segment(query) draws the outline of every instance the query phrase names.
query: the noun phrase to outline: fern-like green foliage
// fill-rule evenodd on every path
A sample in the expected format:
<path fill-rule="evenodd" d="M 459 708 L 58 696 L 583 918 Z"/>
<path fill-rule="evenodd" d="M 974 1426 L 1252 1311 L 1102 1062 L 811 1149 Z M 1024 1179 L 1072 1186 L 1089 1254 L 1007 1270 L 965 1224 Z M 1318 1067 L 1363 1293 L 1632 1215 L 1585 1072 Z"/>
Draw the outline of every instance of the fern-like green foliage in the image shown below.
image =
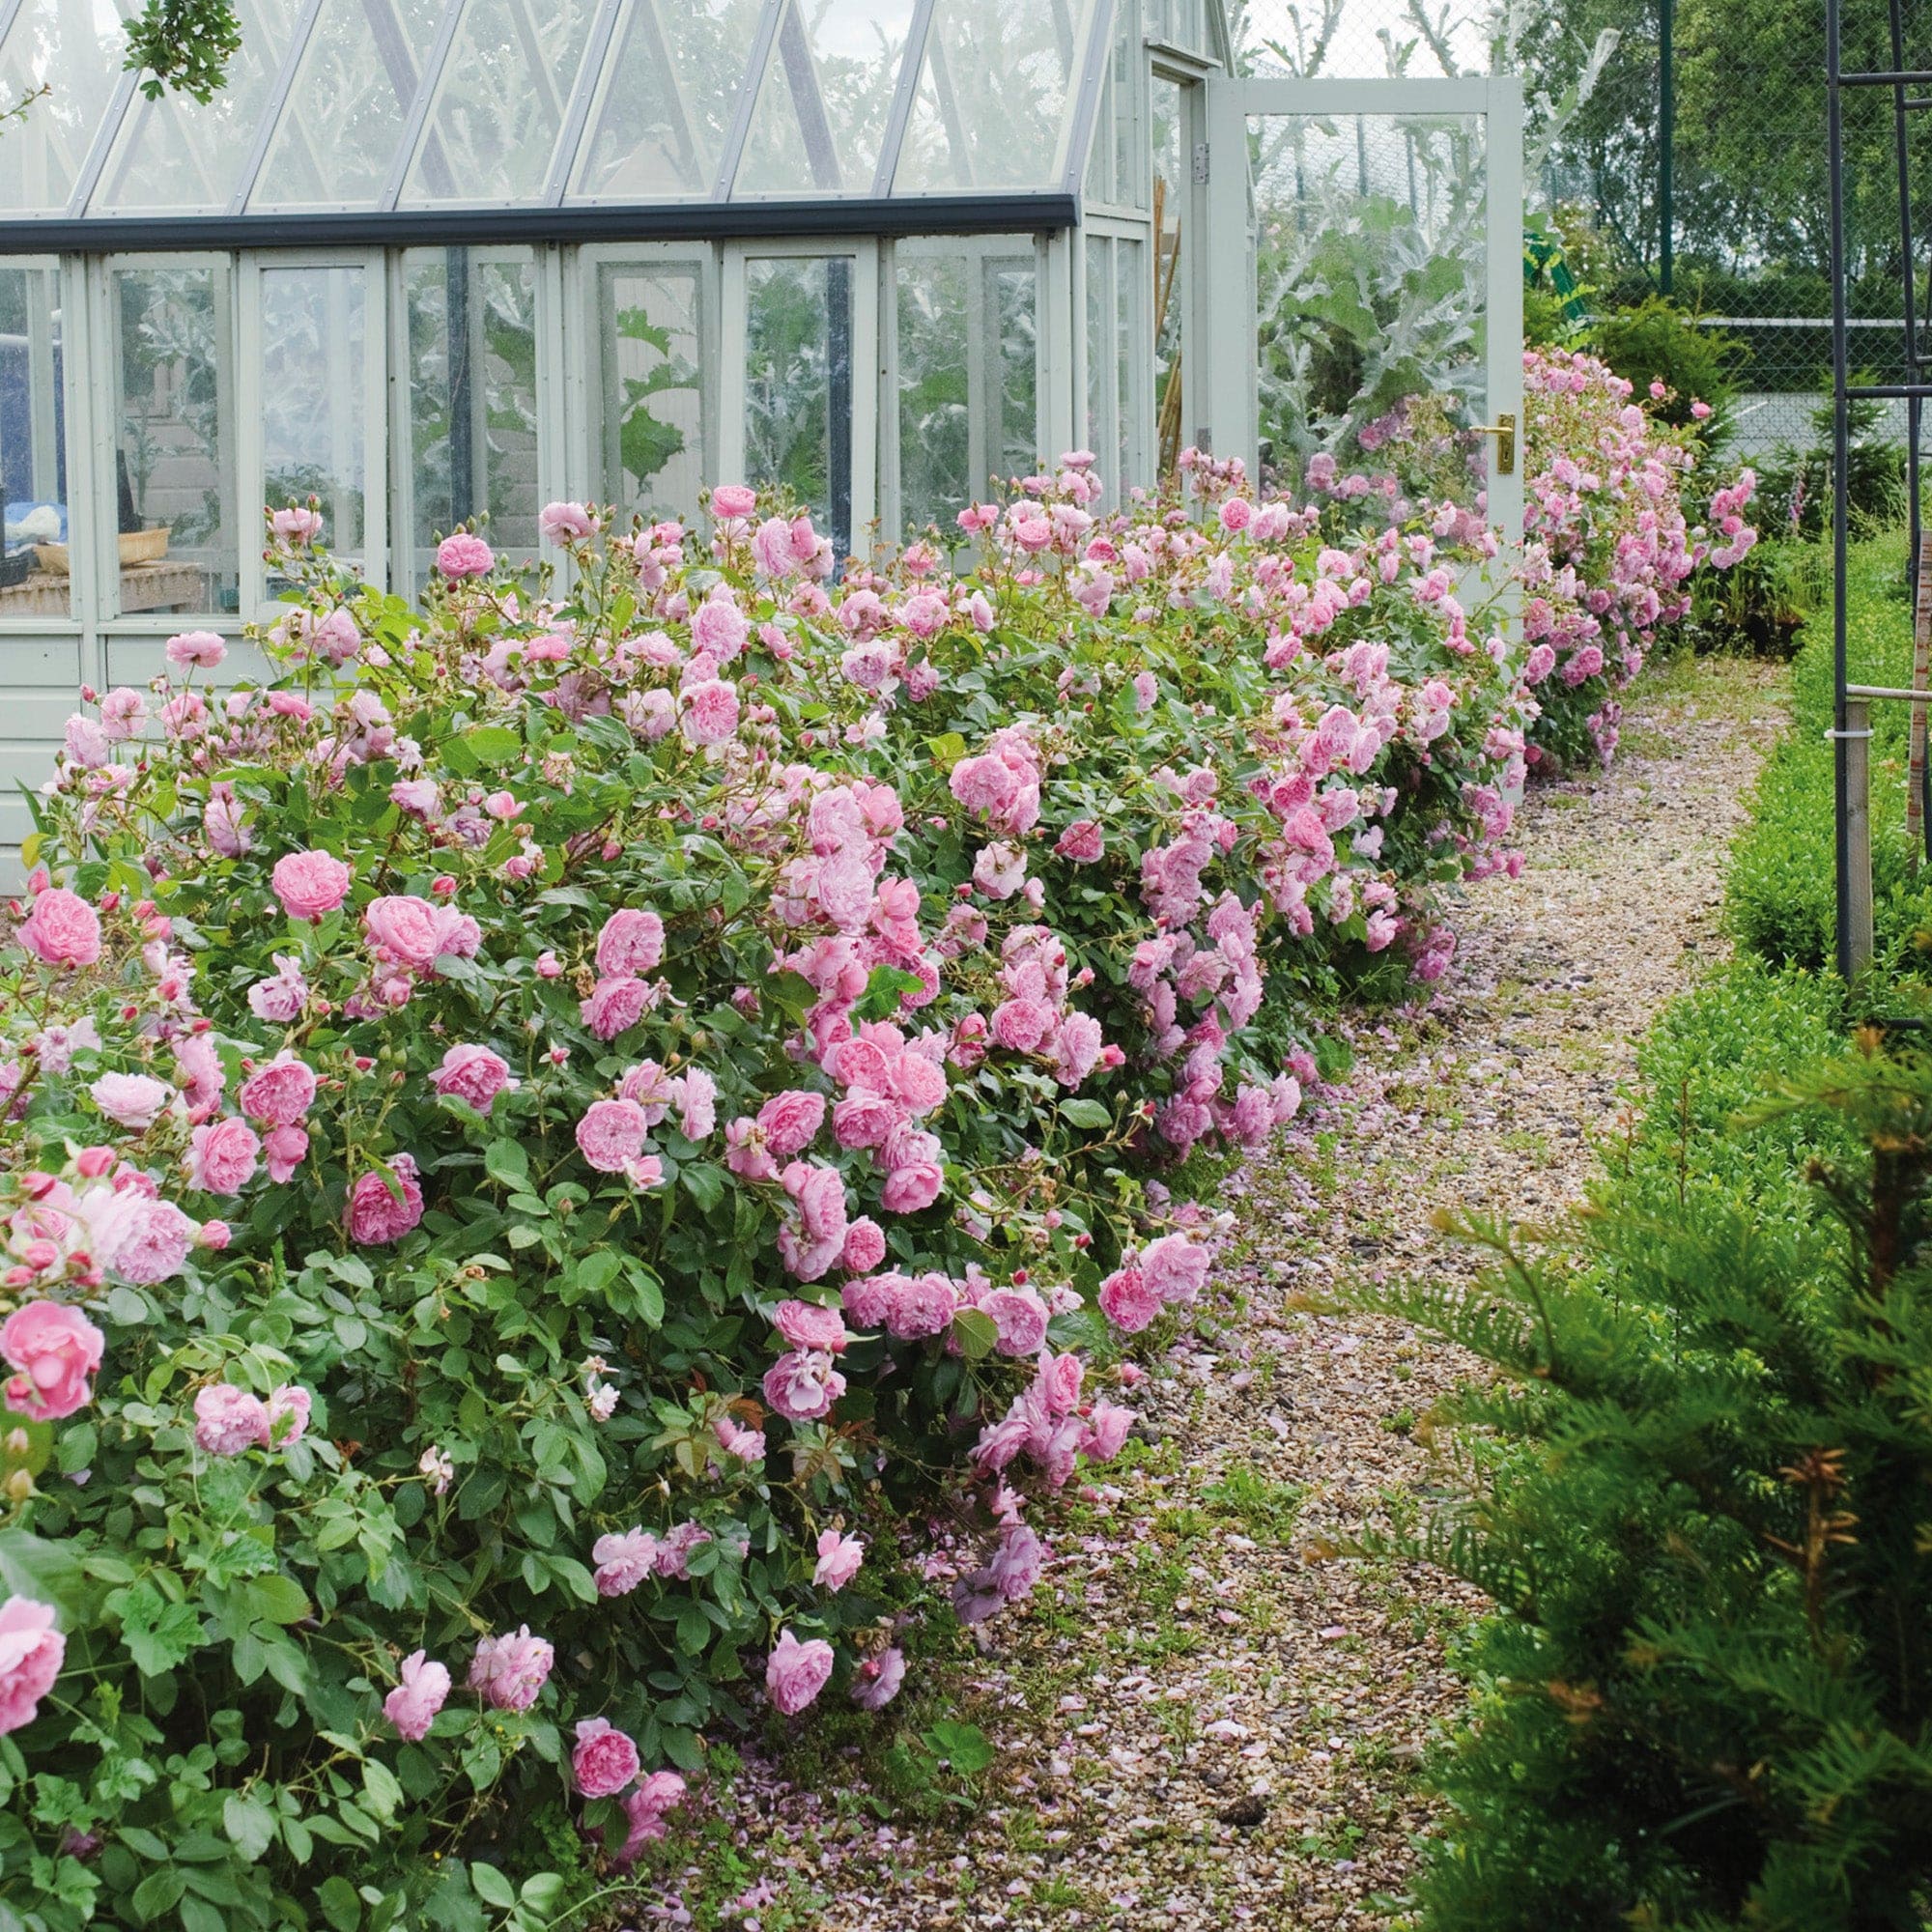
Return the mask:
<path fill-rule="evenodd" d="M 1475 1713 L 1434 1768 L 1449 1812 L 1418 1888 L 1427 1932 L 1593 1932 L 1632 1926 L 1684 1932 L 1925 1932 L 1932 1911 L 1932 1059 L 1868 1040 L 1751 1107 L 1735 1131 L 1804 1162 L 1813 1212 L 1760 1212 L 1750 1189 L 1659 1183 L 1661 1161 L 1639 1157 L 1570 1229 L 1533 1243 L 1487 1223 L 1463 1230 L 1497 1258 L 1474 1292 L 1399 1288 L 1373 1302 L 1476 1352 L 1497 1377 L 1450 1406 L 1464 1446 L 1465 1493 L 1414 1536 L 1412 1549 L 1476 1582 L 1501 1606 L 1471 1643 Z"/>

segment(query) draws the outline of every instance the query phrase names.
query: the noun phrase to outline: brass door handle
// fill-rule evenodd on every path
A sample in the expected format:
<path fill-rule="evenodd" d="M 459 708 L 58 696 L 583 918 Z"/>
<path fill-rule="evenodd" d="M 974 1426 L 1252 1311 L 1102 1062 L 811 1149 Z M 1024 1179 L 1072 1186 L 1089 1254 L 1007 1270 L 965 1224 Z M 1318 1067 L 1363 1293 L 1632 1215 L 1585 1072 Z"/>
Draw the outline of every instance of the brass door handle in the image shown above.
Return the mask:
<path fill-rule="evenodd" d="M 1498 474 L 1509 475 L 1514 472 L 1516 455 L 1517 416 L 1510 412 L 1500 412 L 1495 424 L 1471 426 L 1475 433 L 1495 436 L 1497 440 L 1496 469 Z"/>

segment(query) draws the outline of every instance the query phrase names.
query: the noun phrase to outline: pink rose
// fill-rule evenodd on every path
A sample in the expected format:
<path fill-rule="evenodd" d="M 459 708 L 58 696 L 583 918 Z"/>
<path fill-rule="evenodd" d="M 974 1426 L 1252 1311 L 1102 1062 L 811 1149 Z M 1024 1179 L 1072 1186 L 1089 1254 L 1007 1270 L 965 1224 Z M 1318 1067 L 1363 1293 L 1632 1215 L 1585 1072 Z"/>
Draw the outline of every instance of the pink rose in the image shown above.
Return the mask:
<path fill-rule="evenodd" d="M 902 1108 L 867 1088 L 855 1086 L 834 1105 L 834 1135 L 841 1148 L 849 1150 L 875 1147 L 883 1144 L 902 1119 Z"/>
<path fill-rule="evenodd" d="M 361 1245 L 383 1245 L 399 1240 L 418 1225 L 423 1215 L 423 1198 L 413 1158 L 407 1153 L 397 1153 L 388 1163 L 401 1198 L 382 1172 L 371 1170 L 359 1176 L 349 1192 L 346 1220 L 351 1239 Z"/>
<path fill-rule="evenodd" d="M 942 1334 L 949 1329 L 959 1301 L 952 1282 L 942 1274 L 928 1273 L 916 1279 L 900 1276 L 895 1281 L 886 1316 L 886 1324 L 895 1339 L 908 1340 Z"/>
<path fill-rule="evenodd" d="M 374 898 L 363 910 L 364 928 L 373 949 L 383 956 L 422 973 L 432 971 L 442 952 L 458 951 L 461 939 L 453 908 L 438 906 L 420 896 L 393 895 Z"/>
<path fill-rule="evenodd" d="M 272 1127 L 263 1139 L 263 1154 L 271 1183 L 278 1186 L 286 1183 L 306 1158 L 309 1151 L 311 1137 L 299 1126 Z"/>
<path fill-rule="evenodd" d="M 98 962 L 101 952 L 100 923 L 95 909 L 77 895 L 63 888 L 49 887 L 38 894 L 25 920 L 17 927 L 15 937 L 30 954 L 46 964 L 64 968 L 84 968 Z"/>
<path fill-rule="evenodd" d="M 655 1572 L 659 1549 L 657 1538 L 639 1527 L 625 1532 L 605 1534 L 596 1541 L 592 1552 L 596 1568 L 593 1580 L 600 1596 L 611 1598 L 631 1593 Z"/>
<path fill-rule="evenodd" d="M 546 1640 L 531 1635 L 526 1624 L 516 1633 L 479 1640 L 467 1680 L 469 1689 L 479 1690 L 492 1708 L 522 1712 L 533 1706 L 554 1665 L 554 1647 Z"/>
<path fill-rule="evenodd" d="M 781 1714 L 791 1718 L 810 1706 L 818 1696 L 832 1673 L 835 1660 L 831 1645 L 823 1639 L 813 1638 L 801 1642 L 786 1629 L 767 1661 L 766 1684 L 773 1703 Z"/>
<path fill-rule="evenodd" d="M 208 1122 L 194 1128 L 185 1167 L 190 1186 L 200 1191 L 225 1195 L 238 1194 L 256 1172 L 262 1144 L 255 1132 L 243 1120 L 230 1117 Z"/>
<path fill-rule="evenodd" d="M 818 1536 L 816 1544 L 817 1559 L 812 1579 L 814 1584 L 836 1593 L 852 1580 L 862 1567 L 865 1551 L 864 1541 L 856 1536 L 842 1536 L 837 1529 L 827 1529 Z"/>
<path fill-rule="evenodd" d="M 210 669 L 217 668 L 227 656 L 227 647 L 220 636 L 205 631 L 192 631 L 168 638 L 164 646 L 164 655 L 170 664 L 183 668 L 197 667 Z"/>
<path fill-rule="evenodd" d="M 892 1701 L 902 1686 L 906 1667 L 904 1652 L 895 1644 L 875 1656 L 865 1659 L 855 1667 L 850 1691 L 853 1701 L 865 1709 L 877 1711 Z"/>
<path fill-rule="evenodd" d="M 439 1094 L 455 1094 L 482 1115 L 491 1113 L 495 1097 L 512 1083 L 508 1064 L 489 1047 L 468 1043 L 454 1045 L 447 1049 L 440 1066 L 430 1075 L 431 1084 Z"/>
<path fill-rule="evenodd" d="M 426 1660 L 426 1653 L 419 1649 L 405 1660 L 400 1668 L 398 1685 L 384 1698 L 384 1715 L 405 1741 L 415 1743 L 427 1736 L 451 1689 L 451 1678 L 445 1664 Z"/>
<path fill-rule="evenodd" d="M 724 744 L 736 734 L 741 711 L 736 687 L 730 681 L 711 679 L 694 683 L 683 690 L 680 727 L 687 741 L 697 748 Z"/>
<path fill-rule="evenodd" d="M 767 1100 L 755 1118 L 771 1155 L 784 1159 L 803 1151 L 815 1137 L 827 1113 L 824 1095 L 806 1090 L 786 1090 Z"/>
<path fill-rule="evenodd" d="M 866 1274 L 883 1263 L 887 1245 L 883 1231 L 868 1217 L 861 1217 L 849 1222 L 838 1264 L 849 1273 Z"/>
<path fill-rule="evenodd" d="M 304 850 L 287 854 L 277 861 L 271 872 L 272 889 L 289 917 L 317 922 L 342 904 L 354 876 L 350 867 L 329 853 L 317 850 Z"/>
<path fill-rule="evenodd" d="M 267 1446 L 270 1440 L 270 1419 L 266 1406 L 255 1395 L 227 1383 L 206 1385 L 196 1396 L 194 1438 L 198 1446 L 208 1454 L 220 1457 L 234 1457 L 255 1446 Z"/>
<path fill-rule="evenodd" d="M 576 1141 L 587 1163 L 598 1172 L 611 1174 L 624 1173 L 641 1156 L 648 1125 L 644 1111 L 637 1102 L 626 1099 L 605 1099 L 591 1103 L 576 1128 Z"/>
<path fill-rule="evenodd" d="M 895 1213 L 913 1213 L 930 1207 L 944 1187 L 944 1171 L 936 1161 L 919 1158 L 895 1168 L 887 1176 L 881 1190 L 881 1206 L 887 1211 Z"/>
<path fill-rule="evenodd" d="M 822 1420 L 845 1391 L 845 1378 L 834 1368 L 831 1354 L 818 1351 L 796 1350 L 781 1356 L 763 1378 L 762 1386 L 767 1405 L 778 1413 L 794 1422 Z"/>
<path fill-rule="evenodd" d="M 269 520 L 270 531 L 273 536 L 295 546 L 304 546 L 312 542 L 321 532 L 323 520 L 320 514 L 311 508 L 291 505 L 271 511 Z"/>
<path fill-rule="evenodd" d="M 1029 1289 L 998 1287 L 983 1294 L 978 1304 L 981 1312 L 993 1319 L 998 1330 L 996 1348 L 1001 1354 L 1016 1357 L 1031 1357 L 1038 1351 L 1045 1340 L 1049 1311 L 1037 1293 Z"/>
<path fill-rule="evenodd" d="M 280 1053 L 242 1084 L 242 1092 L 235 1096 L 244 1114 L 265 1126 L 298 1126 L 315 1100 L 315 1070 L 289 1053 Z"/>
<path fill-rule="evenodd" d="M 1119 1453 L 1125 1440 L 1133 1420 L 1132 1411 L 1104 1400 L 1095 1401 L 1086 1419 L 1086 1429 L 1080 1443 L 1080 1451 L 1092 1461 L 1098 1463 L 1110 1461 Z"/>
<path fill-rule="evenodd" d="M 927 1058 L 923 1053 L 908 1051 L 900 1054 L 893 1068 L 892 1081 L 894 1094 L 916 1118 L 928 1114 L 944 1103 L 949 1092 L 948 1080 L 943 1065 Z"/>
<path fill-rule="evenodd" d="M 631 1030 L 655 1004 L 655 994 L 649 981 L 631 976 L 600 978 L 588 998 L 581 1003 L 581 1016 L 585 1026 L 600 1039 L 609 1041 Z"/>
<path fill-rule="evenodd" d="M 793 1298 L 781 1301 L 774 1314 L 774 1324 L 791 1349 L 806 1350 L 822 1350 L 834 1353 L 842 1352 L 850 1340 L 839 1310 Z"/>
<path fill-rule="evenodd" d="M 544 540 L 556 545 L 588 538 L 594 527 L 593 519 L 585 505 L 573 501 L 548 503 L 538 514 L 539 534 Z"/>
<path fill-rule="evenodd" d="M 685 1780 L 674 1772 L 658 1771 L 646 1776 L 639 1787 L 622 1800 L 628 1825 L 627 1837 L 612 1861 L 620 1870 L 630 1868 L 646 1844 L 662 1839 L 668 1833 L 664 1813 L 686 1796 Z"/>
<path fill-rule="evenodd" d="M 99 1368 L 104 1352 L 104 1336 L 82 1313 L 69 1306 L 39 1299 L 15 1310 L 0 1327 L 0 1354 L 16 1372 L 4 1385 L 5 1402 L 13 1410 L 38 1420 L 56 1420 L 74 1413 L 92 1398 L 89 1378 Z"/>
<path fill-rule="evenodd" d="M 1148 1283 L 1140 1267 L 1129 1264 L 1108 1276 L 1101 1284 L 1097 1296 L 1100 1307 L 1114 1325 L 1126 1334 L 1138 1333 L 1151 1324 L 1161 1309 L 1161 1296 Z"/>
<path fill-rule="evenodd" d="M 637 1746 L 627 1734 L 612 1727 L 607 1719 L 599 1718 L 581 1720 L 576 1726 L 577 1743 L 572 1755 L 572 1773 L 579 1791 L 586 1799 L 597 1800 L 615 1796 L 633 1783 L 642 1767 Z"/>
<path fill-rule="evenodd" d="M 100 1112 L 121 1126 L 135 1132 L 146 1131 L 172 1099 L 175 1089 L 157 1079 L 142 1074 L 108 1073 L 94 1081 L 88 1091 Z"/>
<path fill-rule="evenodd" d="M 690 622 L 692 639 L 695 649 L 707 653 L 720 664 L 727 663 L 742 651 L 750 631 L 749 621 L 730 599 L 728 592 L 715 591 L 693 611 Z"/>
<path fill-rule="evenodd" d="M 1141 1254 L 1139 1265 L 1149 1288 L 1164 1302 L 1192 1301 L 1206 1281 L 1209 1259 L 1208 1251 L 1181 1234 L 1171 1234 L 1151 1243 Z"/>
<path fill-rule="evenodd" d="M 662 919 L 653 911 L 625 908 L 613 913 L 601 928 L 596 947 L 596 962 L 599 974 L 612 977 L 646 974 L 655 970 L 663 958 L 665 932 Z"/>
<path fill-rule="evenodd" d="M 116 1229 L 113 1243 L 104 1256 L 112 1269 L 128 1283 L 150 1287 L 177 1275 L 183 1267 L 198 1235 L 198 1225 L 174 1204 L 156 1199 L 120 1199 L 126 1208 L 126 1223 Z"/>
<path fill-rule="evenodd" d="M 0 1607 L 0 1734 L 11 1733 L 34 1721 L 39 1700 L 49 1692 L 59 1676 L 65 1658 L 65 1639 L 55 1628 L 55 1611 L 51 1606 L 23 1596 L 14 1596 Z"/>
<path fill-rule="evenodd" d="M 486 575 L 494 566 L 495 556 L 490 547 L 482 538 L 466 531 L 458 531 L 442 539 L 436 552 L 436 567 L 444 578 L 454 581 Z"/>
<path fill-rule="evenodd" d="M 757 507 L 755 491 L 747 486 L 738 484 L 721 484 L 714 489 L 711 496 L 710 506 L 713 516 L 722 520 L 734 520 L 747 518 L 753 515 Z"/>
<path fill-rule="evenodd" d="M 1039 1049 L 1054 1030 L 1056 1018 L 1053 1009 L 1040 1000 L 1015 997 L 1005 1002 L 991 1014 L 991 1032 L 996 1042 L 1007 1049 L 1022 1053 L 1032 1053 Z"/>
<path fill-rule="evenodd" d="M 763 1460 L 766 1447 L 763 1432 L 741 1425 L 728 1415 L 720 1418 L 715 1428 L 722 1450 L 749 1464 L 755 1464 Z"/>
<path fill-rule="evenodd" d="M 1075 864 L 1094 864 L 1102 857 L 1104 846 L 1103 835 L 1097 823 L 1090 819 L 1081 819 L 1069 824 L 1057 840 L 1054 849 L 1058 855 Z"/>

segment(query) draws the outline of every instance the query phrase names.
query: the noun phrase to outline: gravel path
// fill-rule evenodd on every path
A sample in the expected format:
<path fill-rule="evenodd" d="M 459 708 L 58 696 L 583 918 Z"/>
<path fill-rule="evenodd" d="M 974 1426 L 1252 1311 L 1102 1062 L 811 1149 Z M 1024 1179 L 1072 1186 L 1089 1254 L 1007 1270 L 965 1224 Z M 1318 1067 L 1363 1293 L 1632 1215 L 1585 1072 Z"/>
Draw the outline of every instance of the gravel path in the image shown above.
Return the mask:
<path fill-rule="evenodd" d="M 1462 1706 L 1445 1643 L 1481 1605 L 1468 1589 L 1421 1567 L 1318 1560 L 1323 1538 L 1413 1520 L 1434 1478 L 1424 1435 L 1430 1403 L 1470 1366 L 1387 1321 L 1314 1319 L 1292 1309 L 1293 1297 L 1347 1277 L 1467 1268 L 1430 1225 L 1441 1206 L 1533 1218 L 1578 1195 L 1628 1100 L 1636 1040 L 1662 1005 L 1720 949 L 1721 862 L 1760 752 L 1779 723 L 1778 676 L 1754 666 L 1699 664 L 1636 696 L 1615 771 L 1533 791 L 1522 832 L 1526 871 L 1468 892 L 1457 962 L 1431 1009 L 1357 1035 L 1358 1072 L 1321 1103 L 1286 1150 L 1239 1179 L 1241 1230 L 1196 1321 L 1138 1392 L 1141 1438 L 1051 1536 L 1058 1559 L 1026 1609 L 996 1622 L 961 1663 L 958 1712 L 1000 1741 L 1003 1756 L 980 1804 L 925 1826 L 893 1828 L 840 1784 L 837 1761 L 751 1767 L 710 1828 L 711 1854 L 686 1874 L 688 1909 L 708 1923 L 728 1883 L 753 1889 L 721 1922 L 760 1932 L 1092 1927 L 1372 1926 L 1396 1911 L 1429 1809 L 1413 1776 L 1423 1742 Z"/>

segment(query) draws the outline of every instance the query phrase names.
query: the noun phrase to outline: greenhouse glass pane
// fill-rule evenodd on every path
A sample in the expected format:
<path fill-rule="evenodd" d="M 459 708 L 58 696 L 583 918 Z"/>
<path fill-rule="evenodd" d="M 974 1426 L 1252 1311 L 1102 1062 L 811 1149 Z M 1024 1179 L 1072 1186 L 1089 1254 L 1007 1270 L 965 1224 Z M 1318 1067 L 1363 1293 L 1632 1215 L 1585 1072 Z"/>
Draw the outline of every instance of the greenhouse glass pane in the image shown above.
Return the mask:
<path fill-rule="evenodd" d="M 1142 454 L 1142 426 L 1151 375 L 1151 355 L 1145 345 L 1143 315 L 1151 294 L 1145 242 L 1120 237 L 1115 243 L 1115 288 L 1114 376 L 1117 402 L 1112 476 L 1116 502 L 1125 502 L 1132 488 L 1151 483 Z"/>
<path fill-rule="evenodd" d="M 606 262 L 599 269 L 597 319 L 602 340 L 601 499 L 646 514 L 695 518 L 705 476 L 705 406 L 717 374 L 706 352 L 705 266 L 697 262 Z"/>
<path fill-rule="evenodd" d="M 202 611 L 234 611 L 238 607 L 239 523 L 232 412 L 233 346 L 230 326 L 229 271 L 224 264 L 165 269 L 130 268 L 110 270 L 114 396 L 112 418 L 120 484 L 119 529 L 168 532 L 165 558 L 121 568 L 119 609 L 154 609 L 157 603 Z M 164 600 L 150 595 L 156 572 L 182 580 Z"/>
<path fill-rule="evenodd" d="M 436 0 L 324 0 L 250 200 L 250 210 L 324 210 L 377 206 L 387 182 L 423 68 L 433 47 L 442 7 Z M 439 136 L 432 134 L 425 169 L 447 185 L 451 180 Z"/>
<path fill-rule="evenodd" d="M 302 267 L 263 270 L 260 278 L 260 316 L 263 361 L 261 388 L 265 503 L 270 509 L 315 501 L 324 519 L 322 539 L 342 560 L 359 564 L 364 548 L 366 467 L 363 413 L 366 391 L 367 275 L 359 267 Z"/>
<path fill-rule="evenodd" d="M 62 389 L 64 326 L 61 272 L 53 268 L 0 268 L 0 500 L 4 500 L 4 552 L 10 555 L 39 544 L 63 545 L 68 535 L 66 429 Z M 67 613 L 70 578 L 63 570 L 36 570 L 22 586 L 0 588 L 0 615 Z"/>
<path fill-rule="evenodd" d="M 1086 351 L 1085 445 L 1105 468 L 1114 441 L 1112 356 L 1112 335 L 1114 311 L 1112 237 L 1089 234 L 1085 241 Z M 1102 481 L 1111 484 L 1114 479 L 1103 474 Z"/>
<path fill-rule="evenodd" d="M 408 337 L 405 373 L 410 387 L 406 525 L 412 547 L 408 566 L 416 590 L 426 582 L 436 542 L 458 524 L 485 515 L 491 545 L 519 563 L 534 557 L 537 545 L 536 280 L 534 265 L 526 255 L 456 248 L 411 250 L 402 258 Z"/>
<path fill-rule="evenodd" d="M 225 213 L 243 183 L 243 174 L 253 155 L 256 133 L 289 45 L 298 9 L 295 0 L 237 0 L 242 44 L 229 65 L 227 81 L 206 105 L 172 92 L 152 102 L 139 95 L 131 101 L 87 212 L 100 214 Z"/>
<path fill-rule="evenodd" d="M 909 529 L 935 523 L 948 529 L 967 503 L 989 495 L 990 480 L 1030 471 L 1037 454 L 1037 268 L 1032 242 L 1018 237 L 953 244 L 901 244 L 895 268 L 898 384 L 898 434 L 901 523 Z"/>
<path fill-rule="evenodd" d="M 595 10 L 594 0 L 469 0 L 437 86 L 424 139 L 413 156 L 399 205 L 414 207 L 440 202 L 536 201 L 542 195 Z"/>
<path fill-rule="evenodd" d="M 21 121 L 9 125 L 0 136 L 0 208 L 13 214 L 64 213 L 115 92 L 114 79 L 126 47 L 120 14 L 105 0 L 25 0 L 0 52 L 0 100 L 14 102 L 44 87 L 49 91 Z"/>
<path fill-rule="evenodd" d="M 938 0 L 911 117 L 893 185 L 895 194 L 975 189 L 1050 189 L 1057 185 L 1062 135 L 1073 98 L 1072 82 L 1079 41 L 1072 0 Z"/>
<path fill-rule="evenodd" d="M 734 195 L 795 195 L 807 191 L 871 193 L 884 133 L 904 54 L 914 0 L 793 0 L 784 14 L 753 118 L 747 147 L 733 185 Z"/>
<path fill-rule="evenodd" d="M 745 265 L 746 328 L 745 420 L 746 483 L 785 491 L 811 513 L 842 556 L 851 545 L 853 262 L 849 256 L 751 258 Z"/>
<path fill-rule="evenodd" d="M 572 187 L 573 197 L 647 201 L 708 196 L 713 188 L 745 78 L 761 13 L 761 0 L 634 0 L 613 58 L 607 61 L 602 93 Z"/>

